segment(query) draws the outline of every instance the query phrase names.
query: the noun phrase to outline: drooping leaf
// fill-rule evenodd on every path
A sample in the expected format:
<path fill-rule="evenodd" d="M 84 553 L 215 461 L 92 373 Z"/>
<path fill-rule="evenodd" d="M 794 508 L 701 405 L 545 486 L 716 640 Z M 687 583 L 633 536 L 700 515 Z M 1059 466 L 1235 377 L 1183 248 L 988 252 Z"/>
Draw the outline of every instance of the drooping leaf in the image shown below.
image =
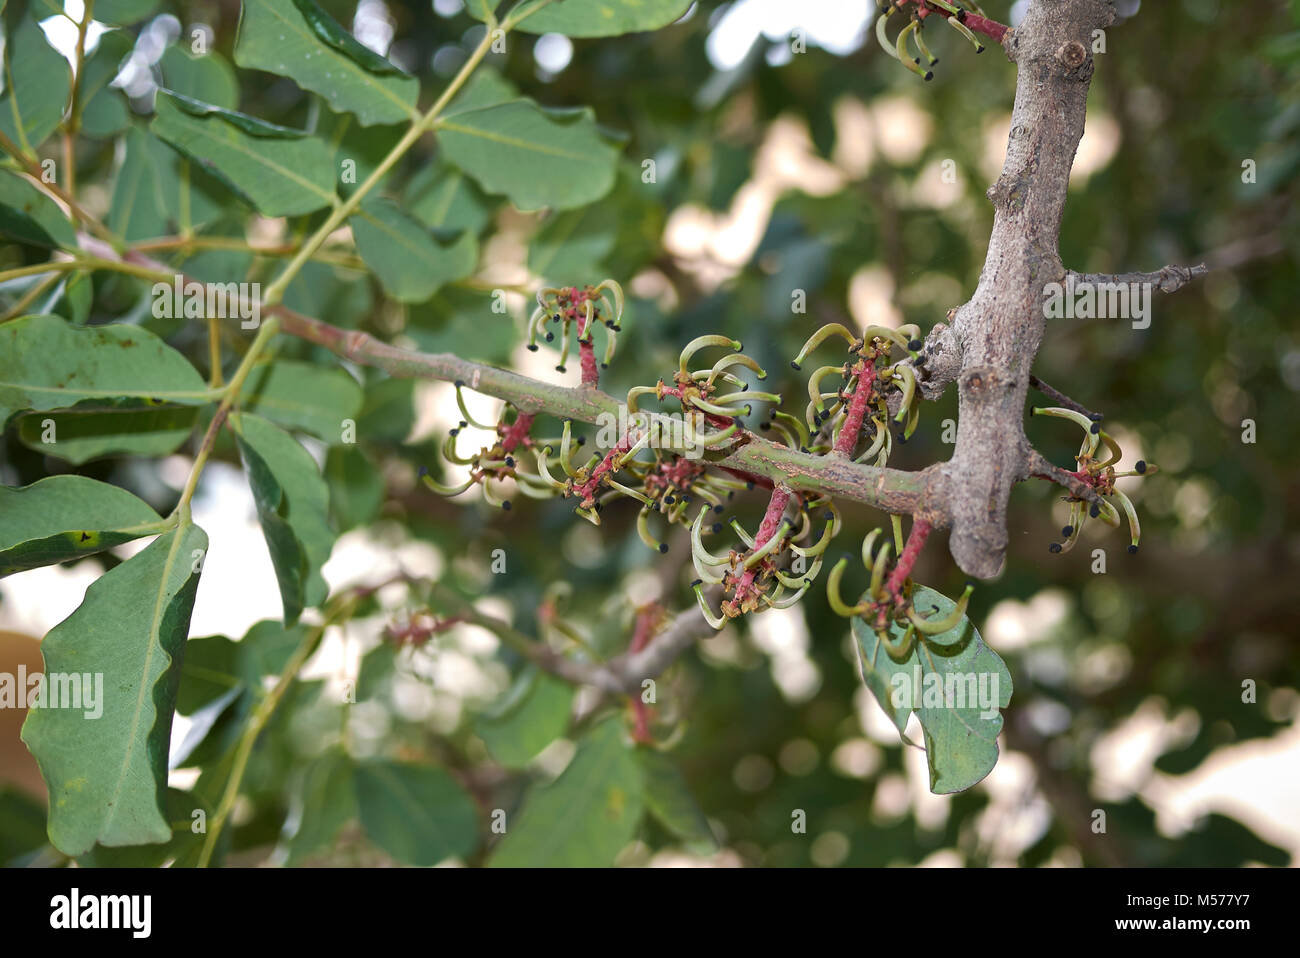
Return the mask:
<path fill-rule="evenodd" d="M 970 619 L 965 617 L 952 630 L 936 635 L 919 634 L 907 657 L 895 658 L 870 626 L 858 616 L 851 622 L 865 682 L 900 733 L 906 728 L 908 717 L 915 711 L 923 728 L 932 793 L 945 794 L 965 790 L 982 780 L 995 766 L 998 756 L 997 737 L 1002 727 L 1001 709 L 1009 705 L 1013 683 L 1005 663 L 982 640 Z M 940 618 L 950 613 L 955 605 L 950 599 L 920 584 L 913 589 L 912 604 L 925 617 Z M 897 646 L 905 632 L 897 623 L 890 623 L 890 640 Z"/>
<path fill-rule="evenodd" d="M 691 5 L 691 0 L 565 0 L 545 6 L 522 20 L 515 29 L 521 32 L 537 34 L 560 33 L 572 37 L 607 37 L 659 29 L 681 18 Z M 484 19 L 481 11 L 471 2 L 466 9 L 477 19 Z"/>
<path fill-rule="evenodd" d="M 379 279 L 386 292 L 398 301 L 416 303 L 428 300 L 443 284 L 465 277 L 473 271 L 477 258 L 477 241 L 467 230 L 453 239 L 438 239 L 424 226 L 408 216 L 389 200 L 379 199 L 366 202 L 350 221 L 358 251 Z"/>
<path fill-rule="evenodd" d="M 669 755 L 651 748 L 640 748 L 637 753 L 644 779 L 646 809 L 666 828 L 683 841 L 716 848 L 717 841 L 706 817 L 688 788 L 680 771 Z"/>
<path fill-rule="evenodd" d="M 77 247 L 76 233 L 56 203 L 25 180 L 7 171 L 0 171 L 0 236 L 29 245 L 73 249 Z"/>
<path fill-rule="evenodd" d="M 309 213 L 331 203 L 335 199 L 333 153 L 324 142 L 296 131 L 266 123 L 246 115 L 204 104 L 161 90 L 156 101 L 152 131 L 202 168 L 209 171 L 243 195 L 262 213 L 271 217 Z"/>
<path fill-rule="evenodd" d="M 517 100 L 451 114 L 437 123 L 438 138 L 447 158 L 475 179 L 487 192 L 507 195 L 520 210 L 532 210 L 547 206 L 564 210 L 600 200 L 613 186 L 618 150 L 597 128 L 589 108 L 569 111 L 545 110 L 528 100 Z"/>
<path fill-rule="evenodd" d="M 332 750 L 316 759 L 305 769 L 298 788 L 293 796 L 293 803 L 286 829 L 289 833 L 286 866 L 297 866 L 317 852 L 327 849 L 333 844 L 344 825 L 358 814 L 356 789 L 353 778 L 353 762 L 349 756 L 339 750 Z"/>
<path fill-rule="evenodd" d="M 44 707 L 30 710 L 21 735 L 40 766 L 50 794 L 49 837 L 56 848 L 73 857 L 84 853 L 96 843 L 111 846 L 166 842 L 173 833 L 164 809 L 168 750 L 178 675 L 207 537 L 201 529 L 187 523 L 160 536 L 142 552 L 115 567 L 90 586 L 80 607 L 46 636 L 41 645 L 47 676 L 97 676 L 103 693 L 94 710 Z"/>
<path fill-rule="evenodd" d="M 32 315 L 0 325 L 0 424 L 18 410 L 44 410 L 68 407 L 85 400 L 110 400 L 135 397 L 155 403 L 204 404 L 211 399 L 204 381 L 183 356 L 147 330 L 127 325 L 72 326 L 58 316 Z"/>
<path fill-rule="evenodd" d="M 66 561 L 157 532 L 161 519 L 153 509 L 128 491 L 90 478 L 73 475 L 59 475 L 45 478 L 24 487 L 0 487 L 0 577 L 25 570 Z"/>
<path fill-rule="evenodd" d="M 5 92 L 0 97 L 0 131 L 13 143 L 32 154 L 60 124 L 67 104 L 71 83 L 71 72 L 67 60 L 51 46 L 36 19 L 34 11 L 29 11 L 5 42 Z"/>
<path fill-rule="evenodd" d="M 312 0 L 244 0 L 234 55 L 238 65 L 289 77 L 302 87 L 323 96 L 335 110 L 352 113 L 362 125 L 407 121 L 415 117 L 419 82 L 361 44 Z"/>
<path fill-rule="evenodd" d="M 624 734 L 620 718 L 608 718 L 591 729 L 578 744 L 577 752 L 565 771 L 552 783 L 533 789 L 525 797 L 523 807 L 506 826 L 506 832 L 489 863 L 495 867 L 603 867 L 611 865 L 619 852 L 633 837 L 644 807 L 642 775 L 633 747 Z"/>
<path fill-rule="evenodd" d="M 484 742 L 493 758 L 506 767 L 523 767 L 545 748 L 563 735 L 568 725 L 574 692 L 573 686 L 530 669 L 520 677 L 496 709 L 485 714 L 475 725 L 475 732 Z"/>
<path fill-rule="evenodd" d="M 307 432 L 331 444 L 342 442 L 345 419 L 355 421 L 360 411 L 363 398 L 361 388 L 347 372 L 337 367 L 326 367 L 302 361 L 278 359 L 255 368 L 250 373 L 241 396 L 246 408 L 282 426 Z"/>
<path fill-rule="evenodd" d="M 450 775 L 440 769 L 419 765 L 375 760 L 358 763 L 354 771 L 355 789 L 361 823 L 368 837 L 395 859 L 415 866 L 431 866 L 453 856 L 466 857 L 478 844 L 476 809 L 471 799 Z"/>
<path fill-rule="evenodd" d="M 284 625 L 293 626 L 304 608 L 318 605 L 325 598 L 327 587 L 319 571 L 332 550 L 334 535 L 328 520 L 328 490 L 312 457 L 293 437 L 265 419 L 250 413 L 231 417 L 237 431 L 237 440 L 257 507 L 259 518 L 275 570 L 284 608 Z"/>

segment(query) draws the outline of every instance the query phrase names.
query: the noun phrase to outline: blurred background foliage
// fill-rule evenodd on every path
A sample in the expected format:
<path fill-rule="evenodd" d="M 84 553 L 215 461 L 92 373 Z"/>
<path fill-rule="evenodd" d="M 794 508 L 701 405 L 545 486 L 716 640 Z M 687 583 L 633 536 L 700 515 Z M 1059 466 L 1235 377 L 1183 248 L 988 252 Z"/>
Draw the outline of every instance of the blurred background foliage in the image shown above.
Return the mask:
<path fill-rule="evenodd" d="M 1026 483 L 1013 494 L 1005 575 L 976 589 L 971 615 L 1016 680 L 999 766 L 985 784 L 950 798 L 927 795 L 924 755 L 901 746 L 861 684 L 845 621 L 830 613 L 820 585 L 792 612 L 753 617 L 700 644 L 661 680 L 654 729 L 708 821 L 683 812 L 646 818 L 617 860 L 765 865 L 1009 864 L 1288 865 L 1300 846 L 1300 747 L 1291 726 L 1300 707 L 1295 596 L 1300 560 L 1297 293 L 1296 169 L 1300 166 L 1300 3 L 1122 0 L 1093 81 L 1088 128 L 1065 215 L 1060 254 L 1069 268 L 1106 273 L 1207 261 L 1212 275 L 1154 303 L 1150 329 L 1115 320 L 1052 320 L 1034 372 L 1108 419 L 1128 453 L 1163 469 L 1133 489 L 1145 530 L 1140 555 L 1125 555 L 1125 537 L 1094 522 L 1073 554 L 1048 556 L 1065 514 L 1054 487 Z M 553 215 L 523 214 L 463 183 L 448 210 L 433 195 L 445 181 L 432 139 L 406 159 L 385 190 L 427 222 L 480 234 L 479 274 L 419 306 L 393 307 L 361 272 L 315 263 L 290 288 L 290 307 L 391 340 L 501 364 L 529 361 L 520 347 L 529 274 L 571 284 L 617 278 L 630 293 L 618 355 L 602 384 L 613 394 L 669 373 L 685 340 L 715 330 L 740 338 L 788 396 L 804 391 L 787 366 L 807 334 L 826 321 L 917 323 L 926 331 L 975 289 L 993 216 L 983 194 L 1001 163 L 1016 74 L 996 49 L 979 56 L 955 34 L 931 41 L 941 61 L 928 85 L 880 53 L 858 3 L 699 3 L 685 22 L 652 34 L 572 42 L 517 36 L 487 61 L 492 70 L 546 106 L 591 106 L 602 125 L 627 137 L 617 187 L 595 206 Z M 400 652 L 378 640 L 379 627 L 404 613 L 373 608 L 353 707 L 324 692 L 328 677 L 297 684 L 255 753 L 228 860 L 363 863 L 387 860 L 381 844 L 362 839 L 329 768 L 342 739 L 355 755 L 431 759 L 451 770 L 485 808 L 516 808 L 529 785 L 563 766 L 571 691 L 528 675 L 506 651 L 482 654 L 459 628 Z M 449 393 L 356 370 L 368 383 L 358 445 L 331 449 L 326 466 L 336 520 L 399 552 L 419 540 L 436 548 L 444 580 L 487 598 L 523 631 L 539 635 L 545 590 L 569 582 L 565 615 L 603 655 L 627 647 L 635 606 L 655 598 L 675 610 L 690 599 L 684 543 L 660 558 L 636 539 L 633 509 L 611 509 L 598 530 L 574 518 L 571 503 L 517 499 L 512 512 L 431 496 L 413 481 L 457 415 Z M 391 58 L 420 77 L 426 104 L 482 34 L 455 1 L 326 2 L 322 5 L 364 37 L 391 28 Z M 164 3 L 140 32 L 154 37 L 156 79 L 176 57 L 165 41 L 210 25 L 215 56 L 230 61 L 238 3 Z M 273 122 L 328 131 L 343 123 L 285 79 L 238 70 L 239 109 Z M 947 458 L 956 403 L 950 389 L 891 464 L 913 469 Z M 169 508 L 177 494 L 140 463 L 108 458 L 79 468 Z M 131 314 L 151 324 L 130 279 L 96 276 L 91 322 Z M 20 444 L 11 425 L 4 447 L 10 485 L 69 468 Z M 83 182 L 108 206 L 117 161 L 108 141 L 79 155 Z M 954 596 L 964 582 L 939 536 L 923 557 L 916 578 Z M 340 133 L 343 153 L 373 164 L 400 131 L 352 126 Z M 1028 435 L 1056 463 L 1070 463 L 1077 439 L 1059 423 L 1033 421 Z M 241 253 L 208 252 L 186 270 L 257 278 L 264 265 Z M 1235 796 L 1182 800 L 1226 762 L 1241 762 Z M 31 851 L 19 834 L 31 807 L 11 791 L 2 856 Z M 240 711 L 227 710 L 200 747 L 218 757 L 239 732 Z M 310 804 L 333 809 L 319 836 L 281 837 Z M 800 8 L 841 29 L 807 33 L 805 53 L 789 49 Z M 850 505 L 843 549 L 885 517 Z M 206 369 L 202 326 L 168 339 Z M 327 354 L 286 338 L 279 355 L 333 362 Z M 206 231 L 241 235 L 244 216 L 212 221 Z M 496 288 L 511 290 L 509 318 L 488 308 Z M 988 0 L 989 16 L 1015 22 L 1021 10 Z M 751 526 L 765 503 L 756 497 L 735 510 Z M 545 355 L 525 370 L 558 382 Z M 478 680 L 457 684 L 454 665 L 469 662 Z M 489 573 L 496 548 L 509 557 L 506 574 Z M 807 312 L 791 312 L 792 291 L 807 291 Z M 1094 574 L 1092 549 L 1105 549 L 1106 574 Z M 807 812 L 807 833 L 792 833 L 795 810 Z M 148 111 L 147 81 L 133 109 Z"/>

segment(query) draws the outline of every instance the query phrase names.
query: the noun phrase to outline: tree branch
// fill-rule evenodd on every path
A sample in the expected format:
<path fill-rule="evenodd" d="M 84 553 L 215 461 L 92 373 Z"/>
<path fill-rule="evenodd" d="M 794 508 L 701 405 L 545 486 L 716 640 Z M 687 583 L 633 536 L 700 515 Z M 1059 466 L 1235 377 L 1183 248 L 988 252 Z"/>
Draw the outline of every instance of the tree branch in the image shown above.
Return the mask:
<path fill-rule="evenodd" d="M 1167 293 L 1175 292 L 1195 278 L 1207 275 L 1209 271 L 1205 264 L 1195 266 L 1185 267 L 1170 265 L 1153 272 L 1133 272 L 1122 274 L 1082 274 L 1072 270 L 1067 271 L 1067 279 L 1072 279 L 1073 285 L 1152 285 Z"/>
<path fill-rule="evenodd" d="M 583 422 L 624 421 L 627 414 L 624 403 L 590 386 L 566 387 L 530 379 L 509 371 L 463 359 L 451 354 L 429 354 L 393 347 L 363 332 L 344 330 L 278 305 L 267 310 L 280 318 L 282 331 L 320 345 L 351 361 L 380 368 L 394 376 L 432 379 L 462 383 L 468 388 L 509 402 L 525 413 L 542 413 Z M 784 483 L 797 491 L 816 492 L 861 502 L 890 513 L 911 514 L 923 510 L 938 516 L 945 515 L 941 499 L 930 495 L 930 486 L 936 475 L 935 467 L 915 472 L 856 464 L 839 458 L 802 453 L 745 432 L 746 441 L 709 460 L 712 465 Z"/>
<path fill-rule="evenodd" d="M 1029 377 L 1029 385 L 1049 398 L 1060 406 L 1073 410 L 1095 421 L 1100 421 L 1102 415 L 1094 413 L 1084 406 L 1048 384 L 1032 373 Z"/>

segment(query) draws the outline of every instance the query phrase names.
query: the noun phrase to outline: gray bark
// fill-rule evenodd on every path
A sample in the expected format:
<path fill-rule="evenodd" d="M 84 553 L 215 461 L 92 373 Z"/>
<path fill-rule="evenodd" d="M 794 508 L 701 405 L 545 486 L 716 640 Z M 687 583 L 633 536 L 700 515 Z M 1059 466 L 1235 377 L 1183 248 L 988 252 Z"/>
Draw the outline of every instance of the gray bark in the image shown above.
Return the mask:
<path fill-rule="evenodd" d="M 1007 543 L 1006 508 L 1012 486 L 1028 476 L 1032 451 L 1022 429 L 1030 369 L 1044 334 L 1044 285 L 1062 280 L 1065 274 L 1057 246 L 1070 172 L 1085 123 L 1087 93 L 1094 70 L 1091 50 L 1093 31 L 1107 27 L 1114 19 L 1114 4 L 1105 0 L 1039 0 L 1031 5 L 1023 23 L 1004 37 L 1003 48 L 1019 70 L 1007 154 L 1000 177 L 987 193 L 996 213 L 984 267 L 974 296 L 951 315 L 951 325 L 937 326 L 928 339 L 928 351 L 934 353 L 924 394 L 934 396 L 948 381 L 956 381 L 959 399 L 958 433 L 952 460 L 940 467 L 930 520 L 951 526 L 950 549 L 957 564 L 972 577 L 992 578 L 1001 571 Z"/>

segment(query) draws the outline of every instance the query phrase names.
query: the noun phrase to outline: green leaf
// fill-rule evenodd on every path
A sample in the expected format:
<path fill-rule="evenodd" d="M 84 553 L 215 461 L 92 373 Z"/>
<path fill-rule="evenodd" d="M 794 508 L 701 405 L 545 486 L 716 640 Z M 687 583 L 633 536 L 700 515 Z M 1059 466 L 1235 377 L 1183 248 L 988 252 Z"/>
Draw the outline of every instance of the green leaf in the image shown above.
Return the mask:
<path fill-rule="evenodd" d="M 343 328 L 356 328 L 360 320 L 369 314 L 377 293 L 373 293 L 368 271 L 342 268 L 322 262 L 308 261 L 285 292 L 285 306 Z"/>
<path fill-rule="evenodd" d="M 108 221 L 109 228 L 129 242 L 173 234 L 174 228 L 167 196 L 177 189 L 174 167 L 174 154 L 142 129 L 134 126 L 125 134 L 123 160 L 115 179 Z"/>
<path fill-rule="evenodd" d="M 284 608 L 284 625 L 293 626 L 304 608 L 318 605 L 326 598 L 327 586 L 319 571 L 328 558 L 335 538 L 328 519 L 328 490 L 312 457 L 292 436 L 257 415 L 243 414 L 230 417 L 237 430 L 237 441 L 255 499 L 260 522 L 274 566 Z"/>
<path fill-rule="evenodd" d="M 37 312 L 53 313 L 62 317 L 75 324 L 81 324 L 87 321 L 93 301 L 93 282 L 89 272 L 70 272 L 63 277 L 50 292 L 44 303 L 40 303 Z"/>
<path fill-rule="evenodd" d="M 155 335 L 139 327 L 120 325 L 85 327 L 72 326 L 57 316 L 35 315 L 0 324 L 0 425 L 19 409 L 46 410 L 71 406 L 84 400 L 138 397 L 157 405 L 166 402 L 195 405 L 212 401 L 205 383 L 187 360 Z"/>
<path fill-rule="evenodd" d="M 324 473 L 329 488 L 331 513 L 338 528 L 342 531 L 371 522 L 377 517 L 384 501 L 385 489 L 384 479 L 377 465 L 363 452 L 353 445 L 339 445 L 331 448 L 327 455 Z"/>
<path fill-rule="evenodd" d="M 186 715 L 191 715 L 206 705 L 235 689 L 243 688 L 261 690 L 263 677 L 278 675 L 306 636 L 308 629 L 304 626 L 285 629 L 279 621 L 263 620 L 252 626 L 239 642 L 223 636 L 212 636 L 192 639 L 187 643 L 177 700 L 177 710 Z"/>
<path fill-rule="evenodd" d="M 656 30 L 681 18 L 691 6 L 690 0 L 563 0 L 548 5 L 522 20 L 515 29 L 520 32 L 536 34 L 561 33 L 571 37 L 609 37 L 628 33 Z M 481 20 L 485 17 L 473 4 L 466 4 L 471 16 Z"/>
<path fill-rule="evenodd" d="M 644 779 L 645 801 L 648 811 L 666 828 L 683 841 L 717 848 L 717 841 L 706 817 L 689 790 L 679 768 L 667 754 L 650 748 L 640 748 L 637 753 Z"/>
<path fill-rule="evenodd" d="M 358 438 L 373 442 L 403 443 L 410 434 L 416 421 L 415 404 L 415 379 L 382 378 L 365 386 L 365 401 L 358 423 Z"/>
<path fill-rule="evenodd" d="M 13 786 L 0 786 L 0 868 L 21 864 L 19 860 L 47 846 L 45 826 L 46 814 L 42 803 Z"/>
<path fill-rule="evenodd" d="M 465 277 L 472 272 L 477 260 L 477 242 L 472 234 L 463 231 L 455 240 L 439 240 L 425 227 L 405 214 L 389 199 L 367 201 L 350 221 L 358 252 L 375 273 L 386 292 L 398 301 L 416 303 L 428 300 L 443 284 Z"/>
<path fill-rule="evenodd" d="M 142 536 L 156 534 L 161 519 L 153 509 L 126 490 L 82 476 L 58 474 L 18 488 L 0 486 L 0 577 L 21 571 L 62 562 L 97 552 Z"/>
<path fill-rule="evenodd" d="M 519 332 L 509 314 L 493 312 L 491 294 L 449 287 L 426 303 L 408 307 L 406 332 L 424 352 L 452 352 L 464 358 L 490 362 L 505 362 L 520 339 Z"/>
<path fill-rule="evenodd" d="M 164 88 L 202 102 L 229 110 L 237 109 L 239 100 L 238 83 L 233 69 L 219 53 L 211 52 L 196 56 L 180 46 L 170 46 L 164 52 L 159 62 Z"/>
<path fill-rule="evenodd" d="M 123 96 L 118 90 L 106 88 L 90 97 L 81 114 L 81 134 L 94 139 L 106 139 L 114 137 L 130 126 L 130 114 Z"/>
<path fill-rule="evenodd" d="M 299 787 L 293 797 L 293 803 L 286 829 L 290 831 L 286 866 L 293 867 L 299 865 L 316 853 L 333 845 L 344 825 L 358 814 L 352 761 L 344 752 L 333 750 L 316 759 L 306 768 Z"/>
<path fill-rule="evenodd" d="M 6 38 L 4 92 L 0 99 L 0 131 L 19 147 L 32 154 L 57 127 L 62 120 L 71 88 L 71 71 L 67 60 L 49 44 L 33 13 L 29 12 L 13 33 Z"/>
<path fill-rule="evenodd" d="M 480 66 L 466 82 L 459 93 L 455 96 L 444 113 L 444 118 L 453 116 L 457 114 L 519 99 L 521 94 L 518 88 L 498 71 L 488 66 Z"/>
<path fill-rule="evenodd" d="M 92 138 L 108 138 L 116 135 L 130 126 L 130 115 L 123 92 L 108 86 L 120 74 L 122 63 L 132 54 L 134 43 L 125 30 L 108 30 L 100 36 L 93 51 L 86 60 L 80 82 L 80 94 L 82 101 L 80 132 Z M 94 14 L 96 20 L 102 20 L 97 9 Z"/>
<path fill-rule="evenodd" d="M 614 248 L 619 218 L 609 203 L 590 204 L 580 209 L 556 213 L 545 220 L 532 241 L 529 254 L 529 269 L 554 285 L 579 284 L 599 271 L 604 260 Z"/>
<path fill-rule="evenodd" d="M 176 450 L 192 432 L 198 419 L 198 407 L 171 406 L 142 406 L 130 400 L 113 406 L 96 399 L 90 409 L 73 408 L 65 410 L 21 415 L 17 420 L 19 440 L 30 449 L 78 465 L 101 457 L 123 454 L 154 457 L 166 455 Z"/>
<path fill-rule="evenodd" d="M 278 359 L 254 368 L 250 373 L 241 396 L 246 408 L 282 426 L 307 432 L 333 445 L 342 441 L 343 420 L 357 420 L 363 400 L 362 390 L 353 377 L 339 367 L 324 367 L 308 362 Z"/>
<path fill-rule="evenodd" d="M 593 727 L 580 742 L 575 756 L 557 780 L 528 792 L 523 809 L 507 825 L 507 830 L 489 863 L 495 867 L 601 867 L 611 865 L 621 850 L 633 837 L 644 807 L 642 775 L 632 744 L 624 736 L 621 718 L 612 717 Z"/>
<path fill-rule="evenodd" d="M 134 42 L 129 33 L 122 30 L 106 30 L 99 37 L 93 50 L 86 59 L 81 80 L 80 94 L 87 102 L 111 83 L 120 74 L 123 63 L 133 51 Z M 93 19 L 101 22 L 98 8 Z"/>
<path fill-rule="evenodd" d="M 419 81 L 402 73 L 391 63 L 365 47 L 311 0 L 244 0 L 234 55 L 238 65 L 289 77 L 300 86 L 323 96 L 333 109 L 354 114 L 362 125 L 408 121 L 419 115 L 415 108 Z"/>
<path fill-rule="evenodd" d="M 97 0 L 93 13 L 94 19 L 101 22 L 120 25 L 134 24 L 144 19 L 157 7 L 159 0 Z"/>
<path fill-rule="evenodd" d="M 196 867 L 206 833 L 195 829 L 196 823 L 208 821 L 212 811 L 193 793 L 174 788 L 167 788 L 165 798 L 166 815 L 173 834 L 164 843 L 113 848 L 98 845 L 76 860 L 79 867 L 134 868 L 159 868 L 171 861 L 171 867 Z M 202 811 L 202 817 L 195 816 L 195 811 Z"/>
<path fill-rule="evenodd" d="M 1013 683 L 1004 661 L 985 645 L 970 620 L 964 616 L 955 628 L 937 635 L 917 635 L 917 641 L 906 657 L 897 660 L 865 620 L 855 616 L 852 623 L 865 683 L 901 734 L 914 710 L 923 728 L 932 793 L 947 794 L 967 789 L 982 780 L 993 769 L 998 757 L 997 737 L 1004 724 L 999 710 L 1009 705 Z M 926 618 L 947 616 L 956 604 L 928 587 L 917 585 L 912 592 L 913 607 Z M 897 646 L 905 631 L 896 623 L 890 623 L 890 638 Z"/>
<path fill-rule="evenodd" d="M 180 666 L 207 536 L 197 526 L 185 525 L 161 535 L 143 551 L 114 568 L 91 585 L 78 609 L 49 633 L 41 643 L 47 677 L 58 674 L 100 677 L 102 694 L 93 711 L 102 708 L 102 714 L 92 719 L 84 708 L 33 708 L 23 727 L 22 738 L 38 762 L 50 794 L 49 837 L 56 848 L 73 857 L 88 851 L 95 843 L 111 846 L 166 842 L 173 832 L 163 809 L 167 775 L 167 754 Z"/>
<path fill-rule="evenodd" d="M 523 767 L 547 746 L 563 735 L 568 725 L 574 692 L 573 687 L 555 678 L 530 670 L 523 674 L 506 695 L 506 699 L 497 710 L 480 718 L 475 727 L 475 732 L 484 742 L 493 758 L 506 767 Z"/>
<path fill-rule="evenodd" d="M 160 91 L 156 101 L 152 131 L 202 168 L 209 171 L 244 196 L 265 216 L 283 216 L 310 213 L 335 201 L 335 179 L 332 150 L 321 140 L 241 114 L 189 100 L 176 94 Z"/>
<path fill-rule="evenodd" d="M 419 866 L 432 866 L 452 856 L 464 858 L 478 845 L 476 809 L 472 800 L 450 775 L 440 769 L 418 765 L 377 760 L 357 764 L 353 773 L 361 823 L 371 840 L 399 862 Z"/>
<path fill-rule="evenodd" d="M 465 111 L 446 117 L 437 124 L 438 138 L 447 158 L 473 177 L 487 192 L 507 195 L 520 210 L 532 210 L 547 206 L 566 210 L 599 200 L 612 188 L 619 148 L 609 142 L 596 125 L 590 109 L 566 111 L 544 110 L 529 100 L 518 100 Z"/>
<path fill-rule="evenodd" d="M 215 179 L 198 169 L 156 137 L 139 127 L 132 127 L 125 137 L 126 148 L 116 177 L 108 221 L 110 228 L 131 241 L 175 234 L 180 227 L 183 215 L 187 214 L 190 227 L 198 227 L 220 216 L 233 198 Z M 233 251 L 203 251 L 209 255 L 220 254 L 230 257 L 241 255 Z M 226 273 L 217 278 L 222 281 L 243 273 Z"/>
<path fill-rule="evenodd" d="M 241 644 L 223 636 L 209 636 L 189 639 L 186 647 L 176 701 L 176 712 L 189 716 L 234 690 L 243 689 L 244 683 L 238 666 Z"/>
<path fill-rule="evenodd" d="M 72 249 L 77 247 L 75 231 L 56 203 L 25 180 L 10 172 L 0 170 L 0 235 L 26 245 Z"/>
<path fill-rule="evenodd" d="M 398 651 L 395 645 L 382 640 L 379 645 L 367 652 L 361 660 L 356 689 L 356 697 L 359 702 L 375 698 L 385 694 L 391 688 L 393 680 L 397 674 L 397 661 Z"/>
<path fill-rule="evenodd" d="M 462 171 L 448 165 L 436 163 L 425 167 L 407 184 L 402 207 L 427 227 L 451 230 L 465 230 L 477 236 L 488 224 L 490 217 L 490 203 Z"/>

